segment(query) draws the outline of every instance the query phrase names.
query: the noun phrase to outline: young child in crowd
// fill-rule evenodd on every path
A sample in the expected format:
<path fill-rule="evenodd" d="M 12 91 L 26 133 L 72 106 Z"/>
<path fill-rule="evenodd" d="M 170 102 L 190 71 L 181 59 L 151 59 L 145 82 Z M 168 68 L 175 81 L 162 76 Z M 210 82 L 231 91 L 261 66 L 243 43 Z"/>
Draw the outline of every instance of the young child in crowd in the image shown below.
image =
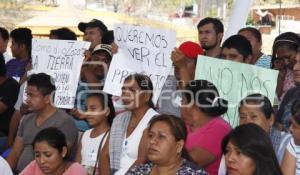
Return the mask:
<path fill-rule="evenodd" d="M 292 134 L 293 138 L 292 138 L 287 146 L 283 159 L 281 166 L 284 175 L 291 175 L 300 174 L 300 101 L 299 99 L 293 102 L 291 112 L 292 112 L 291 123 L 290 128 L 289 129 Z"/>
<path fill-rule="evenodd" d="M 112 97 L 102 92 L 100 93 L 93 93 L 88 95 L 87 100 L 87 105 L 86 109 L 87 109 L 86 113 L 84 114 L 87 121 L 93 128 L 90 129 L 84 132 L 79 143 L 77 152 L 76 157 L 76 161 L 81 163 L 87 170 L 89 175 L 95 174 L 98 165 L 97 164 L 101 151 L 104 145 L 109 134 L 110 127 L 112 123 L 113 119 L 115 115 L 115 112 L 111 98 Z"/>

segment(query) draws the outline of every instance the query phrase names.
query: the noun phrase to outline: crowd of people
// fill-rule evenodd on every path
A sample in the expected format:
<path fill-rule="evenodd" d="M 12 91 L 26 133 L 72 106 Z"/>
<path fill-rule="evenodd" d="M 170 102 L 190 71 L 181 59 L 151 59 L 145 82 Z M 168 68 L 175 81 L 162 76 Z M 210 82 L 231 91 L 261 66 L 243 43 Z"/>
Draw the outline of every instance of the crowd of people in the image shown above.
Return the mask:
<path fill-rule="evenodd" d="M 112 33 L 102 21 L 96 19 L 78 24 L 78 29 L 83 32 L 83 40 L 91 43 L 90 48 L 84 52 L 74 109 L 60 109 L 52 104 L 56 88 L 53 77 L 45 73 L 28 74 L 31 69 L 32 32 L 27 28 L 16 28 L 9 33 L 5 28 L 0 27 L 0 151 L 0 174 L 7 175 L 17 174 L 26 175 L 99 175 L 117 174 L 140 175 L 207 175 L 291 175 L 300 174 L 300 36 L 291 32 L 281 33 L 273 42 L 272 55 L 268 55 L 262 52 L 262 35 L 256 28 L 248 27 L 240 29 L 236 35 L 232 35 L 222 43 L 224 27 L 220 19 L 207 17 L 201 20 L 197 26 L 199 42 L 185 41 L 172 51 L 171 58 L 174 68 L 174 74 L 169 75 L 162 90 L 178 91 L 175 96 L 169 94 L 169 99 L 160 97 L 156 106 L 153 102 L 153 85 L 149 76 L 139 73 L 132 74 L 124 79 L 121 97 L 113 96 L 102 91 L 112 58 L 119 50 Z M 223 117 L 228 108 L 228 100 L 220 97 L 218 89 L 213 83 L 206 80 L 194 80 L 198 55 L 205 55 L 215 59 L 222 59 L 279 71 L 276 90 L 276 99 L 271 99 L 259 93 L 252 93 L 241 99 L 238 105 L 239 126 L 233 128 Z M 76 34 L 68 28 L 61 28 L 49 31 L 49 39 L 64 40 L 77 40 Z M 11 57 L 7 51 L 8 43 L 11 43 Z M 123 108 L 116 107 L 119 99 L 122 103 Z M 272 105 L 273 100 L 279 105 Z"/>

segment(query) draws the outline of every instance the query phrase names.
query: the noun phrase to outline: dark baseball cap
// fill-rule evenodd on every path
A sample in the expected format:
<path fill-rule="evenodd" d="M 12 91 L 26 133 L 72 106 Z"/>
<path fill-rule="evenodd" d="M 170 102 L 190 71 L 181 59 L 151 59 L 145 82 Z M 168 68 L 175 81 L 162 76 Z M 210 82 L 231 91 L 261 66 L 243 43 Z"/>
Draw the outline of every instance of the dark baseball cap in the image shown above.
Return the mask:
<path fill-rule="evenodd" d="M 104 33 L 108 31 L 107 27 L 102 21 L 95 19 L 91 20 L 91 21 L 86 23 L 82 22 L 81 21 L 78 25 L 78 29 L 83 32 L 84 32 L 87 27 L 97 27 L 101 29 Z"/>

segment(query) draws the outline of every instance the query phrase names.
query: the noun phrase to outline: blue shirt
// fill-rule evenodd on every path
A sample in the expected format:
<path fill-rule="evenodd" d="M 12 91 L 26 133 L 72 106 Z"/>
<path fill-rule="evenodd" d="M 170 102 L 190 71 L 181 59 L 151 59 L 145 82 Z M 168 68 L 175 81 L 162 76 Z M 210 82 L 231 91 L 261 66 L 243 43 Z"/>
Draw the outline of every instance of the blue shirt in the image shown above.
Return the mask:
<path fill-rule="evenodd" d="M 266 68 L 270 69 L 271 67 L 271 56 L 263 54 L 257 61 L 255 64 L 255 65 L 263 68 Z"/>
<path fill-rule="evenodd" d="M 13 59 L 9 61 L 6 64 L 7 73 L 5 74 L 9 77 L 11 77 L 17 80 L 18 82 L 19 80 L 24 74 L 26 70 L 26 65 L 30 62 L 27 60 Z"/>

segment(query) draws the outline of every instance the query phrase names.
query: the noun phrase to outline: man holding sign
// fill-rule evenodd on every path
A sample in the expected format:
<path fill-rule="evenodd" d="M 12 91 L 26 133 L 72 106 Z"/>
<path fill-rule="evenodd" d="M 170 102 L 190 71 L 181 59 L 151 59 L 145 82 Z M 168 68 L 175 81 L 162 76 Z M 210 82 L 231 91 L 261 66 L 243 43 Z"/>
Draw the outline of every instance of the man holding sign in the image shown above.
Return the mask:
<path fill-rule="evenodd" d="M 91 60 L 85 63 L 82 67 L 81 71 L 81 75 L 76 94 L 76 98 L 75 102 L 74 109 L 72 109 L 71 113 L 76 119 L 76 125 L 80 131 L 85 131 L 91 127 L 88 124 L 85 120 L 85 116 L 81 114 L 86 110 L 86 102 L 87 96 L 90 91 L 99 91 L 103 89 L 104 84 L 106 76 L 112 57 L 111 46 L 106 44 L 98 44 L 94 49 L 91 56 Z"/>
<path fill-rule="evenodd" d="M 194 79 L 196 64 L 197 59 L 198 55 L 203 55 L 205 51 L 201 48 L 199 44 L 190 41 L 186 41 L 180 45 L 178 49 L 176 49 L 172 52 L 172 56 L 171 58 L 173 62 L 175 69 L 175 76 L 178 81 L 179 81 L 178 88 L 180 89 L 184 89 L 184 87 L 188 81 Z"/>
<path fill-rule="evenodd" d="M 94 19 L 89 22 L 85 23 L 86 22 L 80 22 L 78 25 L 78 29 L 82 32 L 84 32 L 84 36 L 82 40 L 91 42 L 90 48 L 91 52 L 98 44 L 101 44 L 101 41 L 104 34 L 105 33 L 107 32 L 107 27 L 102 21 L 95 19 Z"/>
<path fill-rule="evenodd" d="M 167 113 L 172 114 L 176 116 L 180 116 L 181 96 L 181 92 L 176 90 L 183 89 L 188 81 L 191 79 L 194 79 L 196 64 L 197 59 L 198 55 L 204 55 L 204 50 L 199 46 L 201 45 L 191 41 L 187 41 L 182 43 L 179 47 L 172 51 L 171 58 L 173 62 L 175 78 L 171 75 L 168 76 L 168 78 L 160 95 L 159 101 L 158 106 L 159 104 L 159 109 L 158 109 L 160 113 Z"/>

